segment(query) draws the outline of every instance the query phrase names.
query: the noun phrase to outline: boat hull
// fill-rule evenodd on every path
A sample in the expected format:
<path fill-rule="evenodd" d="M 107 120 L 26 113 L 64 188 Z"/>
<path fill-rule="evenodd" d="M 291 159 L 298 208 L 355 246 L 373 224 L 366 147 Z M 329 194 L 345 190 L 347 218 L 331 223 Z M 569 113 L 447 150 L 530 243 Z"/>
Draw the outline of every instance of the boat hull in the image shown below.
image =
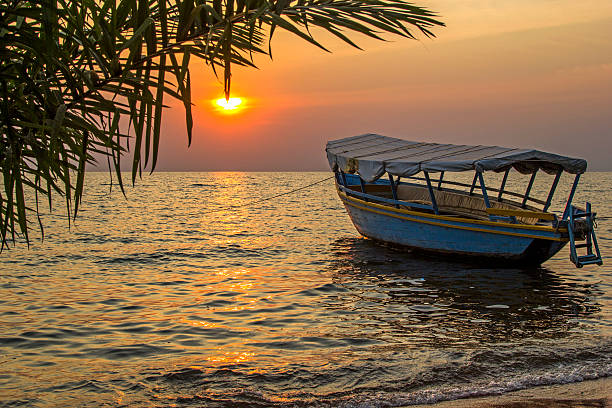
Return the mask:
<path fill-rule="evenodd" d="M 340 196 L 353 223 L 361 235 L 372 239 L 423 251 L 475 258 L 503 260 L 513 264 L 539 265 L 557 253 L 567 242 L 560 232 L 544 227 L 471 220 L 465 218 L 442 216 L 398 209 L 351 197 L 339 191 Z"/>

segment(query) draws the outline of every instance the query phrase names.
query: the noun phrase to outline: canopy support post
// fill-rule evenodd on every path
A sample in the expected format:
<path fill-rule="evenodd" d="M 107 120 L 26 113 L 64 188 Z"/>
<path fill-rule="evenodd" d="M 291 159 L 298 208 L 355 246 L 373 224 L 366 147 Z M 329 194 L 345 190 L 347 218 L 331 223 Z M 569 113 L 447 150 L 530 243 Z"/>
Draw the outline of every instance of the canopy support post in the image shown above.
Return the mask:
<path fill-rule="evenodd" d="M 562 218 L 562 220 L 566 220 L 569 215 L 570 210 L 572 201 L 580 178 L 581 174 L 576 174 L 574 182 L 569 196 L 566 205 Z"/>
<path fill-rule="evenodd" d="M 367 194 L 366 190 L 366 186 L 364 181 L 360 176 L 359 179 L 361 188 L 361 192 L 365 194 Z M 364 197 L 365 202 L 366 201 L 370 201 L 368 199 Z"/>
<path fill-rule="evenodd" d="M 348 187 L 345 173 L 341 170 L 340 175 L 341 173 L 342 184 L 344 187 Z"/>
<path fill-rule="evenodd" d="M 441 186 L 443 181 L 444 173 L 446 172 L 442 171 L 440 173 L 440 177 L 438 181 L 438 184 L 437 189 L 440 190 L 441 190 Z"/>
<path fill-rule="evenodd" d="M 499 189 L 499 193 L 497 199 L 498 203 L 502 201 L 502 197 L 509 173 L 511 169 L 511 167 L 510 167 L 505 171 L 504 176 L 501 185 Z"/>
<path fill-rule="evenodd" d="M 342 183 L 339 171 L 337 170 L 335 171 L 334 171 L 336 182 L 340 185 L 342 185 Z"/>
<path fill-rule="evenodd" d="M 560 179 L 560 177 L 563 171 L 563 169 L 561 169 L 556 173 L 555 178 L 552 184 L 551 189 L 547 198 L 546 203 L 543 208 L 543 212 L 547 211 L 551 204 L 552 199 L 557 186 Z"/>
<path fill-rule="evenodd" d="M 393 177 L 390 172 L 388 175 L 390 181 L 393 199 L 398 202 L 397 186 L 393 179 Z M 395 208 L 399 208 L 399 204 L 395 204 Z M 399 176 L 397 182 L 399 185 Z"/>
<path fill-rule="evenodd" d="M 472 184 L 470 189 L 469 194 L 471 196 L 473 195 L 473 191 L 475 187 L 476 182 L 478 178 L 478 173 L 477 170 L 474 176 Z"/>
<path fill-rule="evenodd" d="M 486 189 L 484 178 L 482 172 L 477 171 L 477 175 L 481 188 L 486 208 L 490 208 L 491 206 Z"/>
<path fill-rule="evenodd" d="M 438 216 L 439 212 L 437 204 L 429 175 L 428 171 L 423 171 L 425 176 L 427 185 L 429 192 L 432 204 L 432 208 L 433 208 L 435 214 Z"/>
<path fill-rule="evenodd" d="M 530 179 L 524 195 L 523 200 L 521 206 L 521 208 L 525 208 L 528 200 L 529 198 L 529 194 L 533 185 L 538 170 L 536 167 L 536 169 L 533 173 Z"/>
<path fill-rule="evenodd" d="M 360 177 L 359 179 L 360 181 L 361 190 L 365 195 L 366 191 L 366 187 L 364 182 L 362 178 Z"/>
<path fill-rule="evenodd" d="M 345 193 L 349 196 L 351 195 L 349 192 L 347 180 L 344 171 L 340 170 L 341 185 L 345 187 L 346 189 Z"/>

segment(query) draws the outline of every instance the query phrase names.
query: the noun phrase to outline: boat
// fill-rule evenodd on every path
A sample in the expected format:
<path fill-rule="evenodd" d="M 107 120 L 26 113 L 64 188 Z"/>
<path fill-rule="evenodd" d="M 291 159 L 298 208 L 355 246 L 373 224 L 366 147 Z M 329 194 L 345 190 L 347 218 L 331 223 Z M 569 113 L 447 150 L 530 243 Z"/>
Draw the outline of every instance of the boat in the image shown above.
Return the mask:
<path fill-rule="evenodd" d="M 572 204 L 581 175 L 586 171 L 587 161 L 537 150 L 476 145 L 460 145 L 410 141 L 376 134 L 363 134 L 327 142 L 326 151 L 330 167 L 334 173 L 337 192 L 358 232 L 370 239 L 422 251 L 474 259 L 495 260 L 500 264 L 533 266 L 541 264 L 556 254 L 569 243 L 571 260 L 578 268 L 587 265 L 603 265 L 594 228 L 596 215 L 589 202 L 584 208 Z M 551 211 L 551 204 L 563 172 L 574 175 L 573 183 L 562 214 Z M 547 196 L 542 199 L 531 195 L 536 176 L 540 171 L 554 176 Z M 510 191 L 506 186 L 509 176 L 517 172 L 530 176 L 523 192 Z M 487 172 L 504 173 L 498 188 L 486 184 Z M 463 182 L 454 180 L 459 172 L 473 172 L 472 183 L 466 175 Z"/>

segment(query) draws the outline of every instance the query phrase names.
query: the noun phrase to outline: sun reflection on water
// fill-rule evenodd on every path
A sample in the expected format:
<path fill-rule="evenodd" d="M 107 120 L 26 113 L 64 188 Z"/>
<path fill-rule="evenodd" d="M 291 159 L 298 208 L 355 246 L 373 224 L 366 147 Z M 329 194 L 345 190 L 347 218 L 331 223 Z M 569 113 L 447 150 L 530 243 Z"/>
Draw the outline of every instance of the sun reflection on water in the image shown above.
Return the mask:
<path fill-rule="evenodd" d="M 245 363 L 253 360 L 256 355 L 256 352 L 224 352 L 208 357 L 206 360 L 216 366 L 232 365 Z"/>
<path fill-rule="evenodd" d="M 221 276 L 228 278 L 236 278 L 241 275 L 248 274 L 249 270 L 245 268 L 238 268 L 234 269 L 223 269 L 219 271 L 216 272 L 216 275 Z"/>

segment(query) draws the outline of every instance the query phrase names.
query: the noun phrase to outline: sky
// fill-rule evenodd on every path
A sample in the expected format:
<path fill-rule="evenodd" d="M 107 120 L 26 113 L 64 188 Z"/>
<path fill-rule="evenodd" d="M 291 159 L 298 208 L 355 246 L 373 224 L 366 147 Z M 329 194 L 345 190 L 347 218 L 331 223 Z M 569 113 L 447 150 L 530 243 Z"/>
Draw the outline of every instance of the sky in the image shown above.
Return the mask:
<path fill-rule="evenodd" d="M 188 149 L 183 110 L 180 103 L 172 103 L 164 115 L 157 171 L 311 171 L 328 169 L 324 148 L 326 141 L 370 132 L 417 141 L 528 147 L 587 159 L 590 170 L 612 170 L 612 3 L 608 0 L 529 0 L 422 0 L 415 3 L 435 11 L 448 27 L 435 29 L 437 38 L 416 41 L 390 36 L 387 42 L 379 42 L 357 35 L 351 36 L 365 51 L 358 50 L 325 35 L 317 36 L 333 53 L 327 53 L 287 33 L 277 32 L 272 43 L 273 61 L 264 56 L 255 59 L 259 69 L 233 69 L 232 96 L 245 98 L 245 108 L 232 115 L 222 114 L 215 109 L 212 101 L 223 96 L 223 85 L 205 65 L 197 61 L 191 63 L 194 125 L 192 146 Z"/>

